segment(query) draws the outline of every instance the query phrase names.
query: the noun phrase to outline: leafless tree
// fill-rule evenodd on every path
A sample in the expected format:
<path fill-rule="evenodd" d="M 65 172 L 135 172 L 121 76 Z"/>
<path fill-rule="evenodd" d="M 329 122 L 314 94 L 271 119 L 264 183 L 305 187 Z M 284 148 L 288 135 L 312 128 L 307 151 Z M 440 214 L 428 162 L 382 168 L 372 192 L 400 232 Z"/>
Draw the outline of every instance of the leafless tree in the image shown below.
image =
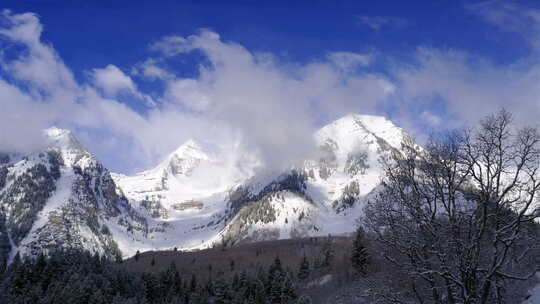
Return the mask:
<path fill-rule="evenodd" d="M 515 129 L 509 112 L 503 110 L 482 120 L 478 129 L 451 133 L 431 139 L 423 150 L 408 139 L 403 143 L 401 151 L 395 151 L 385 162 L 385 175 L 381 189 L 376 198 L 368 203 L 363 221 L 367 229 L 373 233 L 381 246 L 384 255 L 408 280 L 408 298 L 419 303 L 461 303 L 468 304 L 503 303 L 505 298 L 505 288 L 512 280 L 528 280 L 537 270 L 536 264 L 528 265 L 536 244 L 536 229 L 535 219 L 539 216 L 538 201 L 539 190 L 540 138 L 535 128 Z M 399 296 L 390 288 L 380 296 L 387 302 L 406 303 L 407 295 Z"/>

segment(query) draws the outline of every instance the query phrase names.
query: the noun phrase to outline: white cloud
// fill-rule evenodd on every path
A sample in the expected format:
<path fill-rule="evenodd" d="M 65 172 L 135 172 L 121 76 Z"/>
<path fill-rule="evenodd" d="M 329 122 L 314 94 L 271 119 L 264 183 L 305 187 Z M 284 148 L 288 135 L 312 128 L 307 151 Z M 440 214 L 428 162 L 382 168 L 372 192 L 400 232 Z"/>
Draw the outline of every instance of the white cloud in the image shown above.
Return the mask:
<path fill-rule="evenodd" d="M 439 126 L 441 124 L 442 120 L 440 117 L 426 110 L 421 113 L 420 118 L 426 122 L 427 124 L 432 126 L 435 127 Z"/>
<path fill-rule="evenodd" d="M 40 130 L 53 124 L 73 129 L 89 147 L 113 169 L 132 172 L 156 164 L 158 160 L 190 138 L 214 142 L 219 145 L 232 145 L 258 154 L 267 165 L 277 167 L 288 165 L 292 161 L 304 158 L 314 150 L 311 133 L 321 125 L 351 112 L 375 114 L 388 109 L 399 125 L 421 137 L 432 130 L 462 126 L 503 106 L 514 112 L 519 121 L 536 122 L 539 112 L 540 80 L 540 66 L 533 56 L 509 65 L 494 64 L 487 59 L 460 51 L 421 47 L 417 50 L 415 63 L 395 63 L 388 77 L 366 71 L 365 67 L 372 63 L 372 56 L 347 52 L 329 53 L 325 59 L 304 64 L 285 62 L 271 53 L 255 53 L 234 42 L 224 42 L 218 34 L 205 30 L 189 37 L 169 36 L 152 43 L 153 56 L 132 67 L 132 78 L 113 65 L 92 70 L 89 83 L 78 83 L 52 47 L 41 41 L 41 24 L 34 14 L 16 15 L 4 10 L 0 35 L 5 38 L 2 47 L 8 51 L 12 44 L 25 50 L 14 56 L 1 58 L 0 97 L 0 129 L 13 131 L 0 133 L 0 150 L 29 150 L 38 148 Z M 164 92 L 151 92 L 160 103 L 141 114 L 118 100 L 118 95 L 127 92 L 142 100 L 149 95 L 140 91 L 136 82 L 141 79 L 157 81 Z M 205 56 L 196 76 L 189 78 L 177 74 L 167 66 L 193 50 Z"/>
<path fill-rule="evenodd" d="M 137 91 L 136 87 L 131 78 L 125 74 L 117 67 L 113 65 L 109 64 L 105 68 L 99 69 L 93 69 L 92 77 L 95 85 L 100 88 L 103 89 L 106 94 L 110 96 L 113 96 L 123 90 L 133 91 Z"/>
<path fill-rule="evenodd" d="M 1 19 L 5 20 L 6 26 L 0 29 L 0 35 L 9 39 L 15 44 L 27 46 L 27 52 L 20 52 L 20 56 L 15 60 L 8 61 L 2 57 L 1 66 L 15 81 L 23 81 L 29 84 L 33 94 L 40 95 L 45 91 L 50 93 L 57 92 L 59 88 L 65 88 L 64 92 L 73 90 L 76 86 L 72 73 L 62 62 L 52 47 L 39 41 L 40 36 L 42 31 L 42 27 L 36 15 L 29 13 L 17 15 L 8 10 L 4 10 L 0 15 Z"/>
<path fill-rule="evenodd" d="M 131 78 L 114 65 L 110 64 L 103 68 L 97 68 L 93 69 L 91 75 L 94 86 L 101 89 L 107 97 L 114 97 L 124 92 L 131 94 L 135 97 L 146 102 L 149 106 L 155 106 L 155 102 L 147 95 L 141 93 Z"/>
<path fill-rule="evenodd" d="M 346 71 L 350 71 L 359 66 L 365 66 L 369 65 L 372 61 L 372 55 L 354 53 L 352 52 L 332 52 L 327 54 L 327 58 L 333 63 L 340 69 Z"/>
<path fill-rule="evenodd" d="M 135 74 L 163 82 L 165 89 L 158 106 L 149 109 L 142 115 L 115 99 L 123 90 L 137 96 L 147 96 L 139 91 L 136 82 L 114 65 L 92 70 L 90 83 L 77 84 L 69 70 L 51 47 L 41 41 L 41 26 L 36 15 L 15 15 L 5 11 L 3 17 L 8 25 L 0 32 L 11 43 L 16 43 L 26 51 L 17 53 L 16 59 L 2 60 L 2 67 L 13 78 L 1 80 L 0 99 L 7 110 L 1 113 L 0 121 L 9 122 L 13 133 L 26 136 L 3 136 L 0 142 L 3 148 L 21 149 L 34 140 L 28 133 L 38 134 L 39 130 L 54 124 L 74 129 L 93 151 L 114 169 L 131 171 L 152 165 L 187 139 L 194 138 L 221 143 L 233 143 L 258 154 L 268 166 L 284 166 L 304 157 L 313 151 L 311 132 L 321 124 L 350 112 L 375 112 L 377 107 L 394 89 L 393 85 L 382 76 L 365 73 L 344 74 L 342 70 L 344 60 L 349 60 L 348 64 L 368 64 L 367 59 L 353 54 L 341 55 L 341 68 L 331 59 L 306 65 L 298 65 L 280 61 L 271 54 L 254 54 L 239 44 L 221 41 L 218 34 L 205 30 L 187 38 L 170 36 L 156 42 L 151 48 L 161 55 L 143 61 L 134 67 Z M 207 59 L 198 76 L 191 79 L 177 77 L 174 72 L 168 69 L 165 63 L 194 50 L 199 50 Z M 24 125 L 26 120 L 36 123 Z"/>
<path fill-rule="evenodd" d="M 170 82 L 166 90 L 165 97 L 166 100 L 183 105 L 187 111 L 204 112 L 208 110 L 211 105 L 210 98 L 203 92 L 202 92 L 200 87 L 196 80 L 192 79 L 179 79 Z"/>
<path fill-rule="evenodd" d="M 273 166 L 284 165 L 285 161 L 301 159 L 314 150 L 311 134 L 322 120 L 327 121 L 353 111 L 374 112 L 377 105 L 393 92 L 393 85 L 381 76 L 368 74 L 343 75 L 343 68 L 349 68 L 353 65 L 368 64 L 368 56 L 351 53 L 331 53 L 329 61 L 312 63 L 304 66 L 293 66 L 282 64 L 273 56 L 254 54 L 238 44 L 221 41 L 218 34 L 202 30 L 200 34 L 188 37 L 167 37 L 153 44 L 153 50 L 161 50 L 165 56 L 173 56 L 194 50 L 198 50 L 208 57 L 211 66 L 204 65 L 200 67 L 200 76 L 194 79 L 167 80 L 169 100 L 174 100 L 188 109 L 203 112 L 205 119 L 222 123 L 240 132 L 249 146 L 259 151 L 265 161 Z"/>
<path fill-rule="evenodd" d="M 518 119 L 519 124 L 536 124 L 540 108 L 540 87 L 538 83 L 540 76 L 540 65 L 531 60 L 524 60 L 519 63 L 508 66 L 497 65 L 488 60 L 462 52 L 450 51 L 444 51 L 426 48 L 420 48 L 417 53 L 418 65 L 411 67 L 400 67 L 396 72 L 400 84 L 397 93 L 401 98 L 417 104 L 416 108 L 433 107 L 435 101 L 444 102 L 446 121 L 445 126 L 452 128 L 460 127 L 476 123 L 482 117 L 492 113 L 504 107 L 513 112 Z M 410 112 L 403 116 L 414 117 Z"/>
<path fill-rule="evenodd" d="M 15 41 L 35 45 L 40 43 L 39 38 L 43 29 L 42 25 L 41 25 L 37 16 L 33 13 L 13 14 L 12 11 L 6 9 L 2 11 L 2 17 L 5 18 L 9 25 L 5 28 L 0 29 L 0 34 L 4 35 Z"/>
<path fill-rule="evenodd" d="M 152 44 L 150 47 L 151 50 L 162 52 L 165 56 L 173 56 L 190 50 L 187 47 L 188 43 L 186 39 L 182 37 L 178 36 L 168 36 L 162 38 L 158 41 Z"/>
<path fill-rule="evenodd" d="M 384 28 L 401 28 L 407 26 L 408 22 L 407 20 L 401 18 L 382 16 L 368 16 L 362 15 L 357 17 L 357 24 L 360 25 L 367 26 L 373 30 L 378 31 Z"/>
<path fill-rule="evenodd" d="M 497 0 L 489 0 L 467 5 L 466 7 L 470 12 L 479 16 L 487 22 L 492 24 L 505 31 L 518 33 L 533 46 L 538 50 L 540 47 L 540 10 L 534 9 L 529 9 L 512 2 Z"/>
<path fill-rule="evenodd" d="M 154 59 L 151 58 L 139 63 L 133 67 L 131 71 L 132 75 L 143 77 L 150 80 L 169 79 L 174 78 L 174 75 L 168 72 L 164 69 L 158 66 L 158 62 Z"/>

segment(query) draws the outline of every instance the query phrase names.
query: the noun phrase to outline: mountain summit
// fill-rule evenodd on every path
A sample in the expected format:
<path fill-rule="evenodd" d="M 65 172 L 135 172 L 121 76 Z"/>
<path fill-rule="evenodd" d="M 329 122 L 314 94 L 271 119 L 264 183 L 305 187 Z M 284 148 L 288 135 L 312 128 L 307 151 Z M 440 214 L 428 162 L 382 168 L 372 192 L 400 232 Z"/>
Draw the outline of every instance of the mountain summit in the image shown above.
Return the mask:
<path fill-rule="evenodd" d="M 392 151 L 399 151 L 401 142 L 408 134 L 383 117 L 351 114 L 326 125 L 313 135 L 319 149 L 318 156 L 280 172 L 252 169 L 261 163 L 237 150 L 222 151 L 215 147 L 192 140 L 187 141 L 165 158 L 156 167 L 131 176 L 112 174 L 67 130 L 52 128 L 43 131 L 49 146 L 42 151 L 17 159 L 3 157 L 0 166 L 0 255 L 12 258 L 16 252 L 32 255 L 60 248 L 75 248 L 84 249 L 110 257 L 130 256 L 139 251 L 177 247 L 186 250 L 210 247 L 223 242 L 232 243 L 333 234 L 346 234 L 354 230 L 356 220 L 362 213 L 363 203 L 379 184 L 382 172 L 379 159 Z"/>
<path fill-rule="evenodd" d="M 319 149 L 318 158 L 305 160 L 301 166 L 295 166 L 281 172 L 255 171 L 245 174 L 236 174 L 234 179 L 228 179 L 226 183 L 201 183 L 201 178 L 206 181 L 220 175 L 233 176 L 229 170 L 237 170 L 236 166 L 218 166 L 222 162 L 218 156 L 212 155 L 193 140 L 187 141 L 155 168 L 132 176 L 114 175 L 115 180 L 135 209 L 151 218 L 148 222 L 159 226 L 149 239 L 142 239 L 134 247 L 145 249 L 176 247 L 187 249 L 205 248 L 224 241 L 238 242 L 320 235 L 349 233 L 353 231 L 356 220 L 361 214 L 364 199 L 379 185 L 382 171 L 379 161 L 380 157 L 400 148 L 402 140 L 408 134 L 383 117 L 351 114 L 326 125 L 313 135 Z"/>
<path fill-rule="evenodd" d="M 43 132 L 47 146 L 43 151 L 15 159 L 8 159 L 0 165 L 0 258 L 12 259 L 17 252 L 26 255 L 34 255 L 52 250 L 65 249 L 83 249 L 113 258 L 121 255 L 117 242 L 126 229 L 136 227 L 142 230 L 145 225 L 144 217 L 137 217 L 132 211 L 126 198 L 116 192 L 116 186 L 107 169 L 90 153 L 85 149 L 70 131 L 57 128 L 49 128 Z"/>

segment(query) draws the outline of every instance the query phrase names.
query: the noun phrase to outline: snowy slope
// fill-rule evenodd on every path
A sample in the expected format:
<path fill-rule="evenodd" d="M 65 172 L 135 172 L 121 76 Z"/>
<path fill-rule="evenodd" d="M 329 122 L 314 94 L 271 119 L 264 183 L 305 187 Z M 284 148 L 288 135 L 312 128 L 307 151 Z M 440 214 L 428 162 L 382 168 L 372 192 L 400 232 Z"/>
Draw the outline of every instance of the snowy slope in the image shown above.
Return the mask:
<path fill-rule="evenodd" d="M 185 249 L 193 249 L 210 246 L 219 241 L 219 231 L 221 226 L 217 225 L 224 210 L 229 190 L 244 182 L 248 178 L 253 175 L 253 171 L 259 162 L 249 154 L 242 154 L 229 147 L 222 148 L 189 140 L 168 156 L 154 168 L 131 176 L 113 174 L 116 183 L 130 200 L 132 206 L 141 214 L 145 215 L 149 228 L 148 237 L 126 242 L 126 246 L 120 246 L 123 252 L 129 255 L 134 254 L 136 250 L 150 250 L 154 249 L 178 247 Z"/>
<path fill-rule="evenodd" d="M 240 242 L 334 234 L 347 234 L 354 230 L 365 200 L 379 184 L 382 172 L 379 159 L 399 149 L 405 133 L 383 117 L 360 115 L 348 115 L 322 128 L 313 135 L 319 147 L 319 156 L 306 160 L 302 164 L 280 172 L 270 171 L 262 166 L 256 154 L 247 153 L 238 145 L 221 146 L 189 140 L 169 155 L 154 168 L 131 176 L 112 174 L 66 130 L 52 128 L 43 132 L 49 144 L 42 152 L 26 155 L 12 155 L 0 154 L 0 258 L 12 258 L 17 252 L 32 255 L 60 248 L 84 249 L 110 257 L 131 256 L 137 251 L 174 248 L 190 250 Z"/>
<path fill-rule="evenodd" d="M 363 200 L 380 182 L 382 169 L 379 163 L 380 157 L 399 149 L 405 133 L 383 117 L 360 115 L 348 115 L 320 129 L 314 136 L 320 148 L 320 158 L 305 161 L 303 166 L 293 168 L 284 172 L 269 172 L 256 166 L 261 163 L 254 157 L 240 158 L 235 156 L 236 162 L 223 161 L 223 153 L 191 140 L 181 146 L 156 167 L 133 176 L 113 175 L 115 181 L 137 211 L 146 216 L 151 231 L 146 239 L 120 246 L 123 252 L 132 252 L 136 249 L 142 250 L 178 247 L 182 249 L 204 248 L 227 242 L 248 241 L 349 233 L 355 229 L 356 221 L 361 214 Z"/>
<path fill-rule="evenodd" d="M 260 216 L 254 224 L 246 225 L 242 232 L 227 227 L 228 236 L 234 240 L 251 239 L 260 239 L 260 231 L 264 230 L 266 235 L 276 238 L 280 238 L 349 233 L 355 229 L 358 217 L 362 214 L 363 202 L 380 182 L 382 171 L 379 159 L 394 150 L 400 150 L 401 143 L 406 134 L 383 117 L 360 115 L 348 115 L 324 127 L 314 134 L 321 151 L 319 159 L 306 160 L 303 167 L 293 169 L 271 183 L 277 183 L 276 191 L 261 195 L 266 190 L 259 190 L 246 208 L 253 208 L 252 204 L 266 206 L 265 199 L 270 201 L 269 214 L 279 214 L 274 221 L 268 221 L 268 216 Z M 231 227 L 239 226 L 234 218 Z M 285 185 L 280 185 L 280 178 L 285 180 Z M 284 223 L 284 216 L 289 222 Z M 299 200 L 304 203 L 299 205 Z"/>
<path fill-rule="evenodd" d="M 136 216 L 132 211 L 126 198 L 117 194 L 115 185 L 109 173 L 92 154 L 87 151 L 69 131 L 52 127 L 43 132 L 49 145 L 42 151 L 21 157 L 7 157 L 0 166 L 1 181 L 0 187 L 0 258 L 12 259 L 17 252 L 27 256 L 62 248 L 69 249 L 84 249 L 112 258 L 120 254 L 115 240 L 118 236 L 111 234 L 113 226 L 145 227 L 144 218 Z M 125 227 L 123 233 L 129 233 Z"/>

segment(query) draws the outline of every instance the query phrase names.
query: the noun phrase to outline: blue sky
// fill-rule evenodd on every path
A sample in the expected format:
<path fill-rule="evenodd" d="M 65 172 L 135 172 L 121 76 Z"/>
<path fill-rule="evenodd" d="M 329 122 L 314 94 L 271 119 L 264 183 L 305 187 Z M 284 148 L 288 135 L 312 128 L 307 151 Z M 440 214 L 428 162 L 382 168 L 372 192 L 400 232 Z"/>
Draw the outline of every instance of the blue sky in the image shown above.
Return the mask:
<path fill-rule="evenodd" d="M 259 151 L 266 162 L 279 164 L 291 156 L 303 158 L 310 145 L 303 138 L 318 127 L 349 112 L 384 115 L 420 139 L 430 131 L 461 127 L 501 107 L 509 107 L 518 119 L 535 123 L 538 114 L 540 29 L 540 4 L 536 1 L 296 1 L 234 1 L 122 1 L 7 1 L 1 3 L 6 10 L 0 18 L 0 44 L 2 48 L 0 74 L 0 103 L 4 103 L 3 122 L 19 132 L 0 135 L 0 145 L 5 150 L 35 149 L 39 130 L 52 124 L 69 128 L 112 169 L 126 173 L 149 167 L 188 138 L 219 142 L 239 142 L 249 150 Z M 275 146 L 289 146 L 276 152 Z"/>
<path fill-rule="evenodd" d="M 530 50 L 526 42 L 513 33 L 494 30 L 494 26 L 486 22 L 465 8 L 469 1 L 238 1 L 233 4 L 225 1 L 160 1 L 158 5 L 153 1 L 16 1 L 8 0 L 2 5 L 18 13 L 31 12 L 38 14 L 45 27 L 42 39 L 52 43 L 68 66 L 80 77 L 85 70 L 113 63 L 122 68 L 128 68 L 146 56 L 149 44 L 163 36 L 172 35 L 188 36 L 205 27 L 219 33 L 224 40 L 237 42 L 253 51 L 271 52 L 293 62 L 308 62 L 323 57 L 329 51 L 367 52 L 373 50 L 398 58 L 407 57 L 420 45 L 441 48 L 452 48 L 480 54 L 500 63 L 508 63 L 528 54 Z M 362 18 L 388 20 L 377 30 L 372 29 Z M 537 1 L 515 2 L 528 7 L 540 7 Z"/>

